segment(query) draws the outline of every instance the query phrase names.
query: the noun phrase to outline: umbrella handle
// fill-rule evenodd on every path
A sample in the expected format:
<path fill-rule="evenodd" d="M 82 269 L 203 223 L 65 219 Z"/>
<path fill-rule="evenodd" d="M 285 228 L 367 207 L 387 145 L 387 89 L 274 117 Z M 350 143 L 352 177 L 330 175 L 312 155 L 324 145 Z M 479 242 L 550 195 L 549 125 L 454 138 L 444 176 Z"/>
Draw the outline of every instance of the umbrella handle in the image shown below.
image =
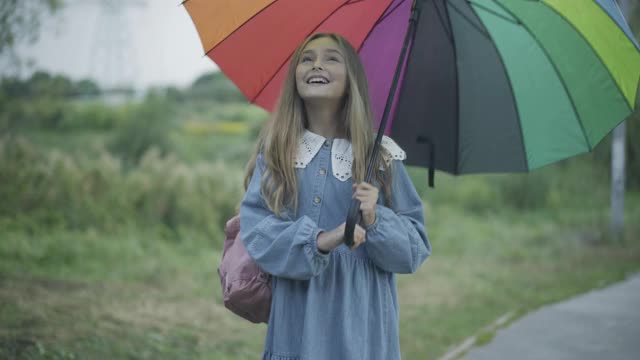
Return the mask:
<path fill-rule="evenodd" d="M 357 199 L 353 198 L 351 202 L 345 227 L 344 239 L 344 243 L 350 248 L 354 245 L 354 239 L 355 225 L 360 222 L 361 218 L 361 214 L 360 209 L 361 202 Z"/>

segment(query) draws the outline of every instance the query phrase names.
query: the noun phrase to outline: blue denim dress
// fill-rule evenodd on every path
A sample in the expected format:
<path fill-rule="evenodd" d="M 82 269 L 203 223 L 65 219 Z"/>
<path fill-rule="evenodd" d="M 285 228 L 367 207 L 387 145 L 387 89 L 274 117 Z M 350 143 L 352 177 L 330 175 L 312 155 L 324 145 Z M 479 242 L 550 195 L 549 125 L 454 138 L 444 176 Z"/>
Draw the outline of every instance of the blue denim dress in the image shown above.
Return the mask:
<path fill-rule="evenodd" d="M 277 360 L 379 360 L 400 360 L 399 333 L 399 313 L 395 273 L 414 273 L 430 254 L 431 250 L 425 227 L 422 203 L 401 160 L 392 160 L 392 209 L 384 206 L 384 194 L 380 191 L 376 214 L 376 222 L 366 229 L 366 242 L 353 252 L 343 244 L 327 254 L 320 253 L 315 244 L 320 231 L 330 231 L 345 222 L 353 191 L 351 178 L 346 181 L 337 179 L 331 169 L 331 146 L 333 139 L 327 139 L 305 168 L 298 168 L 299 209 L 296 215 L 286 211 L 279 217 L 269 210 L 260 193 L 260 183 L 265 167 L 263 156 L 258 156 L 257 165 L 240 208 L 241 237 L 249 254 L 263 270 L 272 275 L 273 296 L 270 316 L 262 359 Z"/>

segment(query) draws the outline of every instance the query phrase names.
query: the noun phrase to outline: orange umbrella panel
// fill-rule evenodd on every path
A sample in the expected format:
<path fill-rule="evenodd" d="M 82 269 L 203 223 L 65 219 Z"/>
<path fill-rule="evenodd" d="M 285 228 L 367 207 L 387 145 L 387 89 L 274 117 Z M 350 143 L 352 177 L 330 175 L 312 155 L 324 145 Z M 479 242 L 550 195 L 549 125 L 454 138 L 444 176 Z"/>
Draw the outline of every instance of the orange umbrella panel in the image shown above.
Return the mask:
<path fill-rule="evenodd" d="M 207 53 L 221 42 L 238 28 L 276 0 L 220 0 L 216 1 L 202 0 L 185 0 L 183 4 L 191 17 L 198 32 L 203 46 L 204 52 Z"/>

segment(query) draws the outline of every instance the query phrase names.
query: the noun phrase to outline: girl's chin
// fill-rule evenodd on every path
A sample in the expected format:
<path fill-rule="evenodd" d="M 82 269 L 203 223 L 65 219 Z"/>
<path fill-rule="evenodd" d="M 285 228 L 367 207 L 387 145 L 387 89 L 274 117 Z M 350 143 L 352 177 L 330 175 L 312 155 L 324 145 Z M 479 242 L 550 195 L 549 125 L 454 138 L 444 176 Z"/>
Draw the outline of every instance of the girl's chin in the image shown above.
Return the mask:
<path fill-rule="evenodd" d="M 343 97 L 339 94 L 334 93 L 318 92 L 308 92 L 305 94 L 301 94 L 302 99 L 306 101 L 334 101 Z"/>

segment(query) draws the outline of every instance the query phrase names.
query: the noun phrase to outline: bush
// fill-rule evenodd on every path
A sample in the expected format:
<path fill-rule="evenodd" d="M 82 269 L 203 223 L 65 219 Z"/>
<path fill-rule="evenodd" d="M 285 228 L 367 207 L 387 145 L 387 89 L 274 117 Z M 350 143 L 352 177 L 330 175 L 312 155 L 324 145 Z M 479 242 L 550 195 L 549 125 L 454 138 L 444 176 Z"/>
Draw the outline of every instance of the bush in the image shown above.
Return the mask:
<path fill-rule="evenodd" d="M 196 79 L 190 88 L 185 91 L 187 99 L 198 101 L 211 101 L 223 103 L 230 102 L 242 102 L 246 101 L 243 95 L 231 80 L 230 80 L 221 72 L 211 72 L 203 75 Z"/>
<path fill-rule="evenodd" d="M 437 173 L 435 179 L 435 189 L 428 188 L 427 171 L 421 171 L 415 168 L 410 168 L 409 171 L 418 192 L 422 197 L 435 204 L 460 208 L 475 214 L 481 214 L 498 211 L 502 208 L 502 200 L 496 183 L 492 177 L 484 175 L 476 175 L 454 176 L 443 173 Z"/>
<path fill-rule="evenodd" d="M 109 146 L 109 150 L 113 153 L 121 157 L 127 166 L 131 166 L 137 164 L 145 153 L 154 147 L 159 150 L 161 155 L 167 155 L 173 148 L 169 137 L 172 108 L 158 96 L 152 94 L 142 103 L 134 106 L 131 112 L 131 115 L 124 126 L 118 128 L 113 140 Z"/>
<path fill-rule="evenodd" d="M 128 226 L 149 228 L 160 227 L 166 229 L 165 235 L 175 240 L 197 237 L 206 238 L 217 246 L 222 246 L 224 222 L 233 215 L 242 197 L 242 169 L 229 168 L 222 163 L 187 166 L 172 156 L 161 156 L 158 150 L 149 150 L 141 157 L 139 166 L 124 172 L 120 161 L 104 149 L 96 160 L 81 156 L 74 157 L 59 151 L 43 153 L 25 140 L 6 137 L 0 140 L 0 180 L 3 185 L 0 189 L 0 228 L 7 229 L 25 230 L 34 233 L 48 232 L 55 228 L 77 230 L 94 230 L 111 233 Z"/>
<path fill-rule="evenodd" d="M 59 99 L 78 96 L 91 96 L 102 93 L 99 87 L 93 80 L 85 79 L 78 81 L 74 81 L 64 75 L 56 74 L 53 75 L 42 71 L 37 71 L 32 74 L 30 78 L 26 79 L 22 79 L 15 77 L 6 77 L 0 80 L 0 89 L 13 99 L 55 98 Z"/>
<path fill-rule="evenodd" d="M 62 121 L 58 127 L 64 131 L 85 130 L 110 131 L 124 126 L 127 122 L 128 106 L 114 107 L 98 102 L 94 102 L 86 104 L 77 104 Z"/>
<path fill-rule="evenodd" d="M 517 210 L 537 210 L 547 205 L 547 197 L 551 183 L 549 176 L 540 170 L 537 170 L 526 174 L 513 174 L 496 177 L 496 182 L 502 203 L 507 206 Z"/>
<path fill-rule="evenodd" d="M 106 230 L 113 228 L 115 224 L 127 222 L 127 212 L 115 205 L 113 213 L 109 210 L 115 197 L 120 197 L 120 201 L 126 201 L 125 195 L 111 190 L 120 187 L 119 164 L 111 157 L 102 157 L 97 163 L 86 160 L 79 161 L 62 152 L 54 150 L 44 154 L 27 142 L 20 139 L 4 139 L 1 145 L 1 154 L 0 177 L 3 181 L 1 196 L 3 205 L 0 209 L 0 217 L 14 220 L 13 225 L 35 232 L 42 229 L 96 227 Z"/>
<path fill-rule="evenodd" d="M 53 98 L 38 98 L 31 100 L 20 99 L 16 100 L 6 98 L 2 100 L 0 111 L 0 129 L 7 131 L 13 131 L 18 129 L 33 128 L 38 128 L 52 130 L 59 128 L 65 117 L 71 112 L 71 108 L 68 102 Z"/>

